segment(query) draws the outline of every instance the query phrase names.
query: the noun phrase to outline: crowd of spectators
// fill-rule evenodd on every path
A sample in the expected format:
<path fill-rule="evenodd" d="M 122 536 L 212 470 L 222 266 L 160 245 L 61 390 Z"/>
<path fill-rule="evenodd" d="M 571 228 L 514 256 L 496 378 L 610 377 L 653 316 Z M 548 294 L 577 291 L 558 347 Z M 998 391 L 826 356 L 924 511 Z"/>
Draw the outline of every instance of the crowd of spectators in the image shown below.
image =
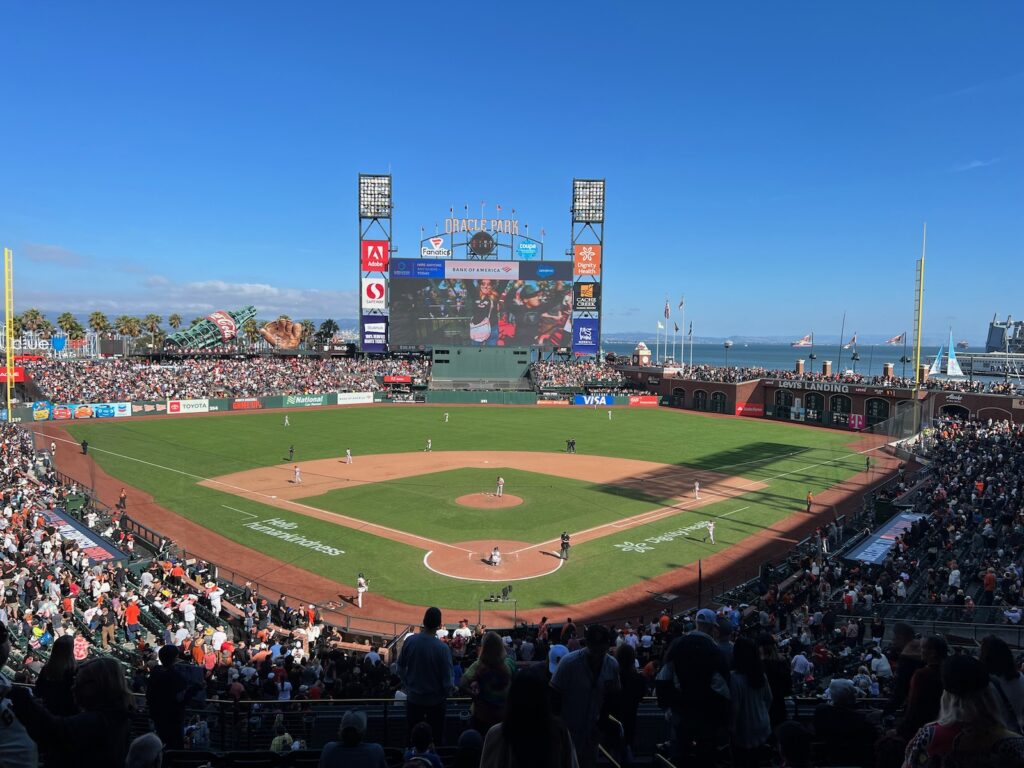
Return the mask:
<path fill-rule="evenodd" d="M 607 393 L 611 394 L 636 391 L 636 387 L 611 363 L 601 360 L 550 360 L 533 362 L 529 373 L 536 388 L 540 391 L 547 389 L 569 389 L 581 391 Z"/>
<path fill-rule="evenodd" d="M 414 385 L 428 383 L 431 363 L 425 358 L 327 358 L 296 357 L 204 358 L 178 358 L 162 362 L 150 362 L 133 359 L 67 360 L 45 360 L 26 363 L 26 370 L 31 379 L 51 401 L 61 403 L 88 403 L 199 398 L 216 396 L 239 397 L 325 393 L 337 391 L 371 391 L 381 388 L 384 376 L 408 376 Z"/>

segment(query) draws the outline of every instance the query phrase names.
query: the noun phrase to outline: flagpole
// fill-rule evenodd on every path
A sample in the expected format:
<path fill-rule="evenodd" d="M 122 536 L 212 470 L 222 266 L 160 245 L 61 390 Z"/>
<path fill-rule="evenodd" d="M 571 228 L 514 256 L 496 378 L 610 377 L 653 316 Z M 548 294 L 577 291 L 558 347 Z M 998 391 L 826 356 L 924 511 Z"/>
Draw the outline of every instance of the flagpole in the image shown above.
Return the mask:
<path fill-rule="evenodd" d="M 692 377 L 693 357 L 693 343 L 692 324 L 691 320 L 691 325 L 689 329 L 690 346 L 689 365 L 689 369 Z"/>
<path fill-rule="evenodd" d="M 843 341 L 845 330 L 845 325 L 846 313 L 844 310 L 839 344 L 838 357 L 836 369 L 836 376 L 842 372 L 841 364 L 843 345 Z"/>
<path fill-rule="evenodd" d="M 907 350 L 907 333 L 905 330 L 903 333 L 903 346 L 902 369 L 902 378 L 906 379 Z"/>

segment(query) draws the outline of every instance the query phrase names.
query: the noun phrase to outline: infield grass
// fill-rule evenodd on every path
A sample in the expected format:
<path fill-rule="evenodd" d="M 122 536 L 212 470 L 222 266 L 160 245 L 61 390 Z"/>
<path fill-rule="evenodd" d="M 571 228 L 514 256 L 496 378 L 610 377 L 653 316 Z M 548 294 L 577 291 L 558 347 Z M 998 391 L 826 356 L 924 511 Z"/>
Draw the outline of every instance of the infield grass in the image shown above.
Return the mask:
<path fill-rule="evenodd" d="M 76 440 L 88 439 L 91 453 L 108 473 L 152 494 L 159 504 L 256 550 L 351 585 L 360 570 L 370 576 L 373 592 L 418 605 L 429 603 L 472 610 L 499 585 L 454 580 L 426 570 L 420 549 L 198 485 L 198 480 L 283 463 L 292 444 L 298 461 L 342 456 L 347 447 L 356 455 L 420 451 L 429 436 L 435 450 L 561 451 L 567 438 L 577 439 L 579 453 L 631 458 L 716 471 L 766 482 L 768 487 L 573 547 L 570 562 L 550 576 L 515 583 L 518 608 L 569 606 L 659 575 L 722 550 L 802 509 L 808 489 L 817 494 L 864 469 L 864 457 L 846 447 L 856 435 L 753 419 L 728 419 L 663 409 L 616 409 L 610 422 L 605 409 L 492 407 L 383 406 L 289 412 L 291 427 L 284 428 L 282 412 L 221 416 L 85 422 L 66 425 Z M 481 526 L 480 511 L 453 504 L 454 497 L 487 489 L 493 480 L 493 469 L 478 479 L 470 469 L 444 473 L 444 487 L 414 487 L 432 475 L 332 492 L 302 502 L 446 541 L 476 540 L 499 535 L 498 529 Z M 511 470 L 505 472 L 508 492 L 525 498 L 524 505 L 506 511 L 511 524 L 499 537 L 530 541 L 550 540 L 565 526 L 578 530 L 659 507 L 661 500 L 611 493 L 607 487 Z M 345 549 L 339 557 L 322 554 L 245 527 L 252 518 L 292 522 L 301 535 Z M 715 547 L 679 530 L 711 518 L 717 519 Z"/>

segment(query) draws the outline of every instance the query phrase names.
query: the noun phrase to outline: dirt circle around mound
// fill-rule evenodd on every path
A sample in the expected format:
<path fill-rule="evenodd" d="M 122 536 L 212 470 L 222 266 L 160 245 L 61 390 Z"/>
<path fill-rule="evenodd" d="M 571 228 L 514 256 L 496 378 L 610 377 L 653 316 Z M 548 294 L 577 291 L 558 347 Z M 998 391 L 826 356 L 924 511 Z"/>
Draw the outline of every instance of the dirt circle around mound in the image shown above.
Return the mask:
<path fill-rule="evenodd" d="M 477 509 L 499 509 L 515 507 L 520 505 L 524 502 L 522 498 L 511 494 L 504 494 L 500 497 L 493 493 L 483 492 L 482 493 L 466 494 L 455 499 L 455 502 L 459 505 Z"/>
<path fill-rule="evenodd" d="M 558 570 L 564 562 L 555 551 L 541 551 L 535 546 L 523 542 L 494 539 L 477 541 L 459 542 L 443 550 L 427 552 L 423 559 L 424 566 L 437 574 L 461 580 L 492 582 L 505 582 L 543 577 L 551 574 Z M 502 556 L 500 565 L 492 566 L 487 561 L 494 546 L 498 546 Z"/>

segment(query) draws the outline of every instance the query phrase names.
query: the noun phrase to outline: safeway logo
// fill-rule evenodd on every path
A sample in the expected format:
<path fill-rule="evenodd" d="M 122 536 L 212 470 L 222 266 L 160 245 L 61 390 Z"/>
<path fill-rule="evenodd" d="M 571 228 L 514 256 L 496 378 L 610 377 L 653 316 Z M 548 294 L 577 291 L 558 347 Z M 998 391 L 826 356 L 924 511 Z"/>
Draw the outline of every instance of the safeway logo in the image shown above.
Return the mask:
<path fill-rule="evenodd" d="M 387 271 L 389 260 L 389 241 L 365 240 L 361 242 L 361 268 L 365 271 L 373 271 L 378 272 Z"/>
<path fill-rule="evenodd" d="M 365 310 L 382 310 L 386 309 L 386 280 L 378 278 L 364 278 L 362 282 L 362 308 Z"/>

